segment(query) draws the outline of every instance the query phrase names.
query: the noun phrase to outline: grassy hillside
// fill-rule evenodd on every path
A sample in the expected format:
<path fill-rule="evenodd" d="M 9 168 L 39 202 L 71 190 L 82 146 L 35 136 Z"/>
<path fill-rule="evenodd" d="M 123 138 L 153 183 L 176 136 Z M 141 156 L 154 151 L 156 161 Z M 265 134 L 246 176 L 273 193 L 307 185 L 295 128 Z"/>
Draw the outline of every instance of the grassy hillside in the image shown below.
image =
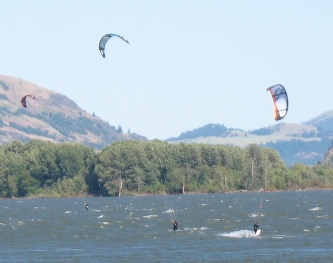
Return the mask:
<path fill-rule="evenodd" d="M 55 142 L 68 142 L 73 141 L 82 143 L 100 149 L 116 140 L 139 139 L 145 139 L 145 137 L 134 134 L 126 134 L 118 132 L 115 127 L 110 125 L 98 117 L 87 112 L 78 107 L 75 102 L 63 95 L 36 85 L 21 79 L 0 75 L 0 143 L 7 143 L 13 140 L 27 141 L 33 139 L 38 139 L 47 140 Z M 22 97 L 27 94 L 32 94 L 36 97 L 35 101 L 32 97 L 27 97 L 27 108 L 23 108 L 20 102 Z"/>
<path fill-rule="evenodd" d="M 321 126 L 315 127 L 317 126 L 306 124 L 299 124 L 278 122 L 278 124 L 251 131 L 245 131 L 234 129 L 224 127 L 224 132 L 219 135 L 221 136 L 213 136 L 217 132 L 213 130 L 219 125 L 206 125 L 205 128 L 199 128 L 193 131 L 186 133 L 182 133 L 180 137 L 174 138 L 170 138 L 169 142 L 177 143 L 181 142 L 192 143 L 222 144 L 245 147 L 251 144 L 257 144 L 267 148 L 271 148 L 279 152 L 282 158 L 288 167 L 298 162 L 310 165 L 312 165 L 322 161 L 324 156 L 331 144 L 332 133 L 327 130 L 330 124 L 333 120 L 329 121 L 325 118 L 326 122 L 324 128 L 321 121 Z M 193 134 L 200 135 L 193 139 Z M 200 131 L 206 131 L 200 134 Z M 221 131 L 221 127 L 217 130 Z"/>
<path fill-rule="evenodd" d="M 311 125 L 317 127 L 319 131 L 326 133 L 328 135 L 333 133 L 333 110 L 332 110 L 325 112 L 314 118 L 306 122 L 305 124 Z"/>
<path fill-rule="evenodd" d="M 239 146 L 243 147 L 248 145 L 252 143 L 259 144 L 265 144 L 269 142 L 285 141 L 296 140 L 294 139 L 305 141 L 312 141 L 321 140 L 316 136 L 317 132 L 317 128 L 309 125 L 298 124 L 288 123 L 280 123 L 267 128 L 263 128 L 255 131 L 245 131 L 233 129 L 229 129 L 229 133 L 224 133 L 223 136 L 201 136 L 196 138 L 177 140 L 177 138 L 173 138 L 169 141 L 178 142 L 187 142 L 217 144 L 223 144 Z M 261 135 L 260 130 L 266 130 L 262 132 L 268 135 Z M 312 134 L 315 136 L 304 136 L 307 134 Z M 183 133 L 183 138 L 186 138 L 186 133 Z"/>

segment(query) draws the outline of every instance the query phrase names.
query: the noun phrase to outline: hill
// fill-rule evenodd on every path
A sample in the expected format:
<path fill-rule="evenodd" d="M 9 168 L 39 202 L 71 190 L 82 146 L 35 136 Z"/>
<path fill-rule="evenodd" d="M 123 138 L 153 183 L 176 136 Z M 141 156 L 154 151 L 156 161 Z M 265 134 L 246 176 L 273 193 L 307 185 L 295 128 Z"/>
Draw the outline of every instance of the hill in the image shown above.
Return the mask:
<path fill-rule="evenodd" d="M 319 116 L 303 124 L 285 123 L 280 123 L 267 127 L 251 131 L 245 131 L 233 128 L 228 128 L 223 125 L 217 124 L 209 124 L 197 129 L 183 133 L 178 137 L 170 138 L 166 140 L 175 143 L 183 142 L 194 143 L 223 144 L 245 147 L 252 143 L 277 150 L 287 165 L 290 166 L 298 162 L 310 165 L 312 165 L 322 161 L 328 149 L 332 145 L 333 123 L 333 111 Z M 219 132 L 223 129 L 223 133 Z M 196 137 L 193 136 L 195 133 Z"/>
<path fill-rule="evenodd" d="M 332 110 L 325 112 L 314 118 L 306 122 L 305 123 L 305 124 L 317 127 L 318 130 L 327 134 L 332 134 L 333 132 L 333 110 Z"/>
<path fill-rule="evenodd" d="M 234 128 L 227 128 L 223 125 L 219 124 L 208 124 L 202 127 L 182 133 L 179 137 L 173 137 L 166 140 L 170 142 L 194 142 L 201 143 L 224 144 L 239 146 L 246 146 L 252 143 L 261 144 L 265 144 L 269 142 L 285 141 L 289 141 L 293 139 L 301 140 L 305 141 L 320 140 L 317 135 L 318 131 L 316 127 L 309 125 L 286 123 L 281 123 L 272 126 L 251 131 L 246 131 Z"/>
<path fill-rule="evenodd" d="M 137 139 L 146 140 L 146 137 L 135 134 L 127 134 L 123 133 L 100 118 L 83 110 L 73 101 L 63 95 L 36 85 L 22 79 L 8 76 L 0 75 L 0 143 L 3 144 L 15 140 L 27 141 L 34 139 L 46 140 L 56 142 L 79 142 L 97 149 L 101 149 L 116 140 L 122 140 Z M 32 97 L 27 97 L 27 108 L 23 108 L 20 102 L 22 97 L 27 94 L 32 94 L 36 97 L 35 101 Z"/>
<path fill-rule="evenodd" d="M 186 140 L 195 139 L 199 137 L 211 137 L 213 136 L 222 137 L 225 135 L 227 135 L 235 129 L 229 129 L 224 126 L 225 125 L 215 124 L 207 124 L 202 127 L 189 131 L 182 133 L 177 137 L 173 137 L 166 140 L 169 141 L 173 141 Z"/>

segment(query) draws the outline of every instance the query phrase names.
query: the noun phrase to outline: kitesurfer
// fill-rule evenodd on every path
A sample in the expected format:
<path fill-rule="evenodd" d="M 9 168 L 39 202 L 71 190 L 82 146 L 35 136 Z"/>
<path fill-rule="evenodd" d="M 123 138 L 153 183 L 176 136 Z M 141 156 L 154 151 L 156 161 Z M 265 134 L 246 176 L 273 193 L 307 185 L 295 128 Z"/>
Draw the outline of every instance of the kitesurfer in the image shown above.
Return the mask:
<path fill-rule="evenodd" d="M 255 235 L 256 233 L 259 229 L 259 224 L 257 220 L 256 223 L 254 225 L 254 229 Z"/>
<path fill-rule="evenodd" d="M 178 228 L 178 224 L 176 220 L 174 219 L 175 220 L 171 220 L 173 225 L 173 230 L 177 230 Z"/>
<path fill-rule="evenodd" d="M 85 210 L 88 210 L 89 209 L 89 205 L 87 204 L 85 204 Z"/>

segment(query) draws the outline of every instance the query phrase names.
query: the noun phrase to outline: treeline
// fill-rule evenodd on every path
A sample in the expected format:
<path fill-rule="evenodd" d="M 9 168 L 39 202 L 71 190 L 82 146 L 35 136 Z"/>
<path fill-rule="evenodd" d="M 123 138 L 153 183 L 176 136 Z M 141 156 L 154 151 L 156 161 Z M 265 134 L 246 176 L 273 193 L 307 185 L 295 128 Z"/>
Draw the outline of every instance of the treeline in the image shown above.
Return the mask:
<path fill-rule="evenodd" d="M 76 143 L 66 143 L 56 144 L 49 142 L 36 140 L 25 143 L 16 141 L 0 146 L 0 197 L 25 197 L 29 196 L 54 197 L 76 196 L 81 195 L 114 196 L 144 194 L 200 192 L 224 192 L 246 190 L 250 191 L 267 190 L 279 190 L 313 188 L 331 188 L 333 184 L 333 168 L 319 164 L 311 167 L 306 165 L 300 164 L 287 168 L 277 152 L 271 149 L 265 148 L 252 144 L 245 148 L 224 145 L 192 144 L 181 143 L 173 144 L 158 140 L 148 141 L 118 141 L 106 147 L 100 152 L 95 152 L 92 148 Z"/>

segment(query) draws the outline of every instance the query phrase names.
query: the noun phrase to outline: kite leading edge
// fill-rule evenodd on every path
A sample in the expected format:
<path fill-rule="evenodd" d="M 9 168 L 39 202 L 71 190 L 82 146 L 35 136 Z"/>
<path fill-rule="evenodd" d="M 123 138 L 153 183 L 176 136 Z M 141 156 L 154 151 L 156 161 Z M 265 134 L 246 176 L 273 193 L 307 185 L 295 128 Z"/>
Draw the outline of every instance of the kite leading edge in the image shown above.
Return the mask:
<path fill-rule="evenodd" d="M 281 84 L 277 84 L 266 89 L 268 90 L 266 91 L 270 91 L 273 100 L 274 114 L 274 119 L 277 121 L 283 119 L 286 115 L 288 111 L 288 98 L 286 90 Z"/>
<path fill-rule="evenodd" d="M 108 34 L 104 35 L 100 40 L 99 45 L 99 50 L 102 56 L 105 58 L 105 46 L 109 39 L 113 37 L 118 37 L 129 44 L 129 41 L 127 40 L 122 36 L 115 34 Z"/>
<path fill-rule="evenodd" d="M 25 95 L 23 98 L 22 96 L 21 103 L 22 107 L 26 108 L 27 107 L 26 100 L 27 97 L 32 97 L 30 98 L 36 99 L 36 97 L 35 96 L 31 94 L 29 94 Z"/>

